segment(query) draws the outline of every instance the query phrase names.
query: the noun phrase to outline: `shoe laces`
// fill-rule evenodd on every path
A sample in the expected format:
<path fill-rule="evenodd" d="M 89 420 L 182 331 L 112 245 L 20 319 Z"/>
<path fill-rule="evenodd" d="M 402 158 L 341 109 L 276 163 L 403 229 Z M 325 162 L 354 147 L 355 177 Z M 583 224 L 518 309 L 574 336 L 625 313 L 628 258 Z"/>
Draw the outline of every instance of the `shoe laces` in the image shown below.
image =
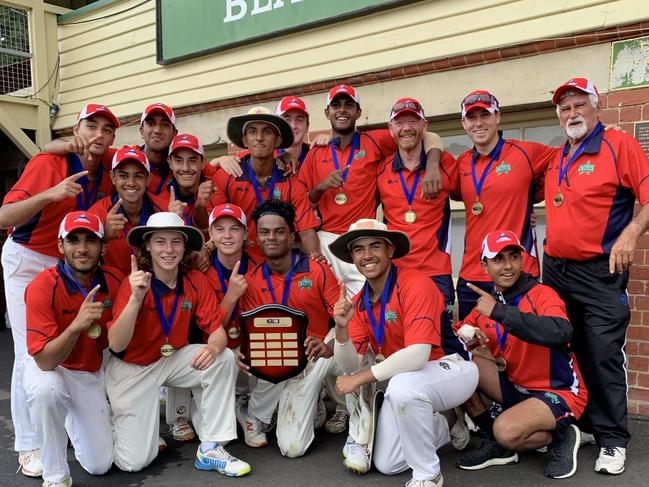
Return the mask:
<path fill-rule="evenodd" d="M 348 419 L 348 415 L 346 412 L 342 411 L 336 411 L 333 416 L 329 419 L 329 422 L 335 422 L 346 423 Z"/>
<path fill-rule="evenodd" d="M 366 448 L 362 445 L 354 441 L 355 442 L 352 442 L 348 443 L 348 450 L 350 455 L 363 455 L 368 456 L 368 452 Z"/>
<path fill-rule="evenodd" d="M 219 445 L 218 445 L 213 449 L 205 453 L 207 454 L 213 452 L 214 452 L 219 459 L 227 462 L 231 462 L 236 460 L 236 458 L 231 455 L 223 446 Z"/>
<path fill-rule="evenodd" d="M 602 454 L 606 456 L 615 457 L 617 452 L 618 452 L 618 448 L 616 447 L 609 446 L 606 446 L 602 447 Z"/>
<path fill-rule="evenodd" d="M 19 465 L 18 470 L 15 472 L 18 473 L 24 465 L 28 464 L 35 460 L 38 461 L 41 457 L 39 448 L 33 450 L 25 451 L 19 453 Z"/>

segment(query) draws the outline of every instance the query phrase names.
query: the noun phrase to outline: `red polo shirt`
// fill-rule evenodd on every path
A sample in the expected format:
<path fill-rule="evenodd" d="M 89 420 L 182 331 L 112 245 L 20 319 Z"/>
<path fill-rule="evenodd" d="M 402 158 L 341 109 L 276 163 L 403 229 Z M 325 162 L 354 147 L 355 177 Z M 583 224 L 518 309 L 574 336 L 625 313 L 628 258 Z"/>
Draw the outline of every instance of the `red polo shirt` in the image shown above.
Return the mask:
<path fill-rule="evenodd" d="M 131 271 L 131 264 L 130 257 L 133 253 L 133 250 L 128 243 L 126 237 L 129 231 L 136 226 L 141 225 L 145 225 L 149 217 L 153 214 L 162 211 L 167 211 L 167 202 L 151 193 L 146 192 L 143 197 L 143 203 L 140 220 L 139 224 L 133 224 L 128 220 L 123 231 L 117 238 L 113 239 L 108 242 L 107 249 L 103 259 L 106 264 L 117 268 L 125 275 L 129 275 Z M 119 194 L 115 193 L 112 196 L 101 199 L 90 208 L 89 212 L 96 214 L 105 225 L 107 215 L 110 210 L 116 203 L 119 198 Z M 117 212 L 126 216 L 124 208 L 120 207 Z"/>
<path fill-rule="evenodd" d="M 440 359 L 444 354 L 441 344 L 440 326 L 442 314 L 447 312 L 442 295 L 433 282 L 426 274 L 413 269 L 402 269 L 393 265 L 386 282 L 389 287 L 388 300 L 385 311 L 385 319 L 382 343 L 379 347 L 370 321 L 362 297 L 368 285 L 364 285 L 362 290 L 354 297 L 354 313 L 348 325 L 350 338 L 359 354 L 365 354 L 369 344 L 376 353 L 380 351 L 386 358 L 397 351 L 413 344 L 432 344 L 429 360 Z M 380 300 L 370 306 L 378 326 L 380 309 Z"/>
<path fill-rule="evenodd" d="M 339 290 L 335 276 L 327 265 L 313 260 L 298 250 L 294 250 L 295 264 L 290 288 L 286 305 L 304 312 L 309 318 L 307 335 L 320 339 L 324 339 L 329 329 L 329 322 L 333 315 L 333 309 L 339 295 Z M 265 304 L 281 304 L 285 283 L 285 277 L 273 272 L 269 272 L 271 282 L 276 301 L 274 301 L 267 283 L 263 274 L 264 262 L 255 267 L 246 277 L 248 284 L 247 292 L 240 298 L 239 303 L 241 312 L 252 310 Z"/>
<path fill-rule="evenodd" d="M 415 268 L 429 276 L 451 275 L 450 205 L 449 194 L 452 188 L 452 180 L 456 177 L 457 167 L 455 159 L 448 152 L 443 152 L 440 164 L 440 170 L 442 177 L 442 190 L 436 199 L 426 200 L 421 195 L 421 187 L 420 180 L 413 189 L 418 172 L 423 177 L 426 165 L 426 157 L 423 150 L 418 168 L 414 172 L 405 168 L 397 150 L 381 164 L 377 179 L 377 183 L 380 199 L 383 204 L 383 214 L 389 229 L 400 231 L 408 235 L 411 246 L 409 254 L 394 261 L 401 268 Z M 414 190 L 412 205 L 408 204 L 399 174 L 403 175 L 407 192 Z M 404 218 L 408 210 L 415 211 L 416 219 L 414 223 L 407 223 Z"/>
<path fill-rule="evenodd" d="M 96 175 L 99 179 L 88 184 L 88 191 L 83 191 L 76 197 L 71 197 L 46 205 L 27 222 L 14 228 L 11 233 L 12 239 L 16 242 L 34 251 L 56 258 L 60 257 L 57 244 L 58 230 L 61 222 L 67 213 L 74 211 L 87 209 L 98 200 L 113 192 L 113 186 L 106 171 L 102 169 L 97 171 Z M 24 200 L 43 192 L 57 185 L 64 179 L 83 170 L 80 160 L 76 154 L 70 154 L 63 156 L 48 154 L 39 154 L 30 160 L 20 178 L 4 198 L 3 205 Z"/>
<path fill-rule="evenodd" d="M 256 226 L 250 216 L 258 204 L 252 181 L 255 176 L 249 172 L 248 165 L 249 158 L 245 157 L 241 160 L 242 177 L 236 178 L 228 175 L 222 170 L 216 171 L 212 178 L 216 191 L 211 201 L 212 207 L 229 202 L 242 208 L 248 219 L 249 239 L 254 243 L 248 249 L 249 253 L 261 260 L 261 252 L 256 244 Z M 272 197 L 292 203 L 296 213 L 295 223 L 297 232 L 318 228 L 318 223 L 315 214 L 308 202 L 307 192 L 304 184 L 294 175 L 288 176 L 278 173 Z M 265 183 L 259 187 L 261 197 L 263 202 L 270 197 L 270 177 Z M 208 213 L 212 210 L 210 206 Z"/>
<path fill-rule="evenodd" d="M 310 149 L 310 145 L 307 143 L 302 143 L 302 146 L 300 155 L 298 158 L 298 173 Z M 243 150 L 236 154 L 236 158 L 242 159 L 250 154 L 248 150 Z M 277 149 L 274 153 L 274 157 L 278 157 L 282 155 L 285 151 L 285 149 Z"/>
<path fill-rule="evenodd" d="M 546 215 L 547 221 L 545 250 L 551 257 L 578 260 L 587 260 L 609 253 L 617 238 L 632 219 L 636 197 L 642 206 L 649 202 L 649 160 L 637 141 L 626 133 L 614 130 L 601 130 L 586 146 L 584 150 L 571 165 L 561 185 L 561 192 L 565 201 L 557 208 L 553 200 L 558 191 L 558 172 L 563 151 L 558 151 L 549 166 L 545 180 Z M 569 161 L 567 154 L 564 159 L 564 166 Z"/>
<path fill-rule="evenodd" d="M 168 336 L 168 342 L 177 350 L 188 344 L 190 321 L 209 335 L 219 328 L 223 320 L 223 314 L 212 288 L 204 275 L 193 270 L 180 276 L 175 291 L 154 277 L 151 284 L 159 293 L 164 315 L 169 318 L 177 292 L 179 296 L 178 303 Z M 136 321 L 132 338 L 125 350 L 115 355 L 127 362 L 145 366 L 153 363 L 161 358 L 160 348 L 166 341 L 161 322 L 158 315 L 154 298 L 150 288 L 141 306 Z M 131 295 L 130 281 L 126 280 L 120 286 L 113 309 L 113 319 L 108 324 L 109 329 L 121 314 Z"/>
<path fill-rule="evenodd" d="M 216 295 L 219 302 L 222 301 L 227 291 L 232 271 L 223 266 L 218 260 L 216 251 L 210 255 L 211 265 L 205 274 Z M 228 347 L 233 349 L 240 345 L 241 339 L 240 335 L 235 338 L 230 337 L 231 329 L 239 330 L 238 317 L 238 306 L 225 326 L 225 330 L 228 335 Z M 244 251 L 240 262 L 239 273 L 248 276 L 252 270 L 256 266 L 258 262 L 255 258 L 251 257 Z M 215 266 L 219 266 L 225 283 L 225 289 L 223 287 Z"/>
<path fill-rule="evenodd" d="M 85 298 L 64 270 L 62 260 L 58 265 L 41 272 L 27 287 L 25 292 L 26 314 L 26 336 L 28 352 L 33 356 L 43 350 L 47 343 L 61 335 L 76 317 Z M 111 319 L 113 302 L 124 276 L 119 270 L 101 265 L 95 274 L 95 282 L 90 289 L 99 284 L 101 289 L 95 294 L 95 302 L 102 301 L 104 310 L 99 321 L 103 333 L 96 339 L 89 338 L 86 332 L 81 333 L 71 352 L 60 364 L 67 369 L 94 372 L 100 368 L 102 363 L 102 351 L 108 345 L 106 324 Z"/>
<path fill-rule="evenodd" d="M 347 171 L 347 176 L 341 191 L 346 195 L 348 201 L 343 205 L 336 204 L 334 199 L 339 190 L 329 189 L 323 194 L 317 206 L 322 222 L 321 230 L 339 234 L 345 233 L 351 224 L 362 218 L 375 218 L 377 203 L 375 198 L 377 187 L 377 173 L 381 160 L 396 151 L 396 145 L 387 129 L 369 133 L 358 133 L 359 143 L 351 159 L 351 166 Z M 309 191 L 313 189 L 335 169 L 331 145 L 311 148 L 300 170 L 299 177 Z M 351 144 L 342 149 L 334 147 L 340 169 L 345 167 L 352 148 Z"/>
<path fill-rule="evenodd" d="M 173 187 L 175 198 L 187 204 L 183 212 L 182 218 L 187 225 L 193 225 L 193 216 L 195 208 L 196 198 L 196 194 L 185 196 L 182 195 L 175 178 L 172 177 L 168 182 L 162 191 L 158 195 L 159 199 L 164 201 L 166 206 L 168 206 L 170 195 L 170 188 Z M 202 175 L 201 175 L 199 184 L 205 181 L 207 179 Z"/>
<path fill-rule="evenodd" d="M 471 209 L 476 200 L 476 190 L 473 182 L 471 160 L 475 157 L 475 177 L 479 181 L 497 148 L 487 156 L 481 155 L 474 148 L 461 154 L 458 159 L 459 178 L 454 192 L 460 195 L 466 209 L 465 247 L 459 276 L 468 281 L 489 281 L 489 277 L 485 274 L 480 265 L 481 247 L 484 237 L 491 231 L 502 228 L 511 230 L 516 233 L 526 251 L 523 255 L 523 271 L 535 276 L 539 276 L 539 268 L 535 233 L 530 224 L 530 216 L 538 189 L 543 186 L 543 175 L 556 149 L 533 142 L 506 140 L 501 137 L 502 148 L 487 173 L 479 198 L 484 210 L 478 215 L 472 214 Z"/>
<path fill-rule="evenodd" d="M 502 355 L 507 363 L 506 371 L 510 382 L 529 390 L 551 391 L 562 397 L 567 403 L 577 418 L 582 414 L 587 401 L 587 393 L 574 354 L 566 347 L 547 347 L 526 342 L 508 333 L 505 340 Z M 538 284 L 523 295 L 518 306 L 519 310 L 524 313 L 532 313 L 539 316 L 552 316 L 567 320 L 565 305 L 556 292 L 546 285 Z M 464 320 L 453 326 L 456 331 L 464 324 L 469 324 L 482 330 L 488 337 L 487 345 L 491 354 L 495 357 L 501 355 L 495 321 L 480 314 L 474 308 Z"/>

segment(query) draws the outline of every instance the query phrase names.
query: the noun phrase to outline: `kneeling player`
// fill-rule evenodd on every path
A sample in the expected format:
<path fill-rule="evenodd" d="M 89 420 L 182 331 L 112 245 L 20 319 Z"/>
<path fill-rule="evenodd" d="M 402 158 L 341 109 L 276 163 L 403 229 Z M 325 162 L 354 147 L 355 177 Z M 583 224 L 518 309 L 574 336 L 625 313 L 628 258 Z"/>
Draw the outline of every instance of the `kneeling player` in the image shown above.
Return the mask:
<path fill-rule="evenodd" d="M 550 458 L 545 468 L 545 475 L 552 478 L 564 478 L 572 476 L 576 472 L 580 433 L 575 422 L 584 411 L 587 395 L 576 361 L 568 345 L 573 330 L 567 318 L 564 303 L 554 291 L 521 271 L 523 248 L 514 232 L 498 230 L 488 234 L 483 241 L 481 266 L 494 282 L 494 291 L 490 294 L 470 284 L 471 289 L 479 295 L 477 305 L 463 321 L 454 326 L 470 345 L 483 345 L 474 351 L 474 360 L 480 369 L 479 391 L 503 406 L 504 410 L 493 423 L 482 401 L 471 400 L 465 406 L 469 414 L 487 435 L 476 450 L 467 452 L 456 461 L 461 469 L 471 470 L 517 462 L 518 458 L 516 451 L 531 450 L 548 446 Z M 470 338 L 474 330 L 470 327 L 475 327 L 476 338 Z"/>

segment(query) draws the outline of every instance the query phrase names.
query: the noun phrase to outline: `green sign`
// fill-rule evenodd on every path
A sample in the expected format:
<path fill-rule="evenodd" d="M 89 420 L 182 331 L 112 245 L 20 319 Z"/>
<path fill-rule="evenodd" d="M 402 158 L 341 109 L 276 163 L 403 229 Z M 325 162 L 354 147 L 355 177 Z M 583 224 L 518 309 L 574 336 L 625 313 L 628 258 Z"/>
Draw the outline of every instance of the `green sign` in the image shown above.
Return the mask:
<path fill-rule="evenodd" d="M 157 0 L 157 60 L 161 65 L 222 50 L 303 29 L 334 22 L 375 11 L 415 2 L 421 0 Z"/>
<path fill-rule="evenodd" d="M 613 42 L 612 47 L 610 77 L 610 90 L 617 90 L 649 86 L 649 36 L 633 39 Z"/>

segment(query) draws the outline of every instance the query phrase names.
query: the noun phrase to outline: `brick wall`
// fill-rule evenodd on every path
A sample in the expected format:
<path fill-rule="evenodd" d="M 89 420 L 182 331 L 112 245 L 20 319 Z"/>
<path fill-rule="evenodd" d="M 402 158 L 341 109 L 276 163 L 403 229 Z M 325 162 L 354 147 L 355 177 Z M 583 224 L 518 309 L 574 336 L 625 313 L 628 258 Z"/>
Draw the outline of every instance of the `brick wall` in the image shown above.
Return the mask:
<path fill-rule="evenodd" d="M 649 234 L 645 234 L 640 240 L 634 258 L 634 264 L 631 270 L 628 288 L 631 311 L 631 320 L 628 332 L 626 351 L 628 358 L 629 413 L 649 416 L 649 255 Z M 614 123 L 620 125 L 628 134 L 633 134 L 634 122 L 639 121 L 649 121 L 649 87 L 629 90 L 617 91 L 602 95 L 601 99 L 603 111 L 600 119 L 605 123 Z"/>

